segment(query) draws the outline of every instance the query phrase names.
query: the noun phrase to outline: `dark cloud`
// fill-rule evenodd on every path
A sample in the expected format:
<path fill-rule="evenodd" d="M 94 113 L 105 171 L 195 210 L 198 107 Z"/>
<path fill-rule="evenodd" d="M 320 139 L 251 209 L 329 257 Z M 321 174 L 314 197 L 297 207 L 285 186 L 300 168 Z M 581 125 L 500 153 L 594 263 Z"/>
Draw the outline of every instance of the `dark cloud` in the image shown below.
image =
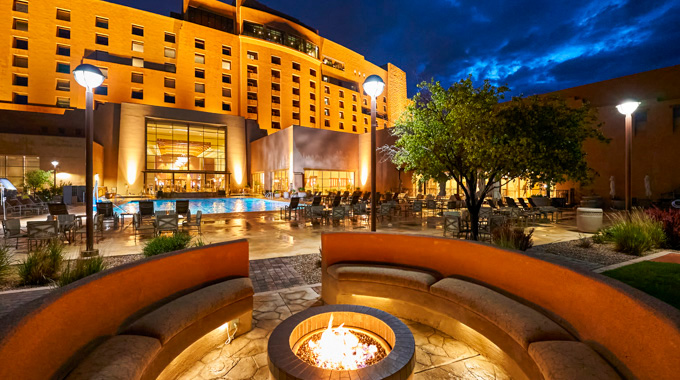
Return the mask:
<path fill-rule="evenodd" d="M 487 78 L 498 84 L 508 84 L 515 95 L 547 92 L 672 65 L 680 64 L 680 29 L 677 25 L 677 16 L 680 12 L 680 0 L 583 0 L 561 1 L 529 0 L 490 0 L 481 2 L 473 0 L 379 1 L 341 0 L 260 0 L 266 5 L 289 14 L 318 29 L 321 35 L 356 51 L 377 64 L 392 62 L 406 71 L 410 94 L 414 93 L 417 82 L 434 78 L 448 85 L 471 74 L 476 80 Z M 154 0 L 112 0 L 116 2 L 164 14 L 180 9 L 181 1 L 159 2 Z"/>

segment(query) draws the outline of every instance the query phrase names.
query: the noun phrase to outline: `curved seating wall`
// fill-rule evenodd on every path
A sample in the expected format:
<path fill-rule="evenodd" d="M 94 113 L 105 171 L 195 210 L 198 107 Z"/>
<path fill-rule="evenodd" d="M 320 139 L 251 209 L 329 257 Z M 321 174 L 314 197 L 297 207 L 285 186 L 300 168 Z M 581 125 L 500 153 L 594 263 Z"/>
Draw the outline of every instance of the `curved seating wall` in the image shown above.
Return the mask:
<path fill-rule="evenodd" d="M 322 270 L 325 276 L 329 266 L 339 263 L 384 263 L 429 269 L 444 276 L 468 279 L 512 296 L 550 315 L 579 340 L 589 345 L 605 358 L 626 378 L 647 379 L 672 379 L 680 372 L 680 361 L 671 359 L 680 348 L 680 312 L 672 307 L 628 286 L 600 275 L 588 273 L 551 263 L 516 252 L 467 241 L 417 236 L 368 233 L 327 233 L 322 236 Z M 324 281 L 323 291 L 333 291 Z"/>
<path fill-rule="evenodd" d="M 54 291 L 7 316 L 0 328 L 0 379 L 43 379 L 60 377 L 69 369 L 61 367 L 97 339 L 114 335 L 130 316 L 150 305 L 183 291 L 231 277 L 249 277 L 248 243 L 245 239 L 229 242 L 183 250 L 124 265 L 96 274 Z"/>

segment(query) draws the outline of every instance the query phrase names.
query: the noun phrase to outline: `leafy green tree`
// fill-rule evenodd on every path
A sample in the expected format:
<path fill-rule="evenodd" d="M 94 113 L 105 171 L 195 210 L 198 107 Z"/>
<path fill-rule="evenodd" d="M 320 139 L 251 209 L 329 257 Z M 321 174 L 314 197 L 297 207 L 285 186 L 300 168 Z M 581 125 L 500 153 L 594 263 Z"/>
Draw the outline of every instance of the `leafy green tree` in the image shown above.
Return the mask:
<path fill-rule="evenodd" d="M 52 185 L 52 171 L 46 171 L 37 169 L 30 171 L 26 172 L 25 177 L 25 185 L 32 189 L 34 194 L 38 189 L 42 189 L 46 185 Z"/>
<path fill-rule="evenodd" d="M 500 103 L 508 89 L 504 86 L 496 87 L 486 81 L 479 87 L 474 86 L 469 76 L 447 89 L 435 81 L 419 83 L 419 90 L 391 132 L 397 139 L 394 145 L 380 148 L 396 165 L 421 176 L 421 180 L 433 179 L 439 182 L 452 179 L 461 185 L 470 216 L 473 239 L 478 239 L 479 211 L 486 197 L 498 182 L 502 185 L 517 178 L 522 178 L 545 183 L 560 183 L 568 180 L 587 181 L 592 173 L 587 165 L 583 142 L 589 138 L 605 141 L 594 113 L 588 104 L 570 108 L 562 98 L 550 96 L 517 97 L 508 102 Z"/>

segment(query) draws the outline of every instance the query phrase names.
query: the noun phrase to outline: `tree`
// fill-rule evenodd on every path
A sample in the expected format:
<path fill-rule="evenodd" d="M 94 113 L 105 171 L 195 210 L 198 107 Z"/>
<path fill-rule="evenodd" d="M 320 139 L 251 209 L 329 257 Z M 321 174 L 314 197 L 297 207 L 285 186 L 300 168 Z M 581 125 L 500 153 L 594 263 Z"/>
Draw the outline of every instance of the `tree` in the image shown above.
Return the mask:
<path fill-rule="evenodd" d="M 486 197 L 497 182 L 506 183 L 520 177 L 534 182 L 559 183 L 569 180 L 586 181 L 590 175 L 582 142 L 590 138 L 606 141 L 595 116 L 587 102 L 579 107 L 569 107 L 563 99 L 551 96 L 517 97 L 508 102 L 500 103 L 508 89 L 504 86 L 496 87 L 485 81 L 481 87 L 475 87 L 470 76 L 446 89 L 434 81 L 418 84 L 419 90 L 391 132 L 396 138 L 395 145 L 380 148 L 396 165 L 421 176 L 421 180 L 433 179 L 439 182 L 454 179 L 464 191 L 466 206 L 470 215 L 472 239 L 478 240 L 479 211 Z"/>
<path fill-rule="evenodd" d="M 52 171 L 46 171 L 37 169 L 26 172 L 25 177 L 25 182 L 28 187 L 32 189 L 33 193 L 40 189 L 45 185 L 52 184 Z"/>

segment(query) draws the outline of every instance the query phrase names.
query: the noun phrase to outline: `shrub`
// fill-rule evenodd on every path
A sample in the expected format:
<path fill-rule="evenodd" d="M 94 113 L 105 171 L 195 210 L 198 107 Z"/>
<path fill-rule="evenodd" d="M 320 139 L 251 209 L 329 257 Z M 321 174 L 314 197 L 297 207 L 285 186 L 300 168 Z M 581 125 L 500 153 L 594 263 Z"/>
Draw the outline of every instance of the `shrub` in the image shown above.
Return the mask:
<path fill-rule="evenodd" d="M 665 242 L 665 236 L 661 223 L 653 219 L 646 213 L 640 210 L 634 210 L 629 213 L 620 213 L 610 217 L 613 224 L 602 232 L 603 239 L 614 242 L 616 251 L 640 256 L 646 251 L 663 246 Z"/>
<path fill-rule="evenodd" d="M 57 278 L 59 270 L 63 261 L 63 254 L 64 244 L 55 240 L 42 247 L 40 247 L 29 253 L 27 257 L 19 266 L 19 275 L 23 285 L 42 285 L 54 282 Z"/>
<path fill-rule="evenodd" d="M 188 233 L 179 233 L 169 236 L 159 236 L 154 238 L 147 243 L 143 249 L 144 256 L 148 257 L 179 250 L 186 248 L 189 244 L 192 238 Z"/>
<path fill-rule="evenodd" d="M 577 246 L 584 249 L 591 248 L 593 244 L 593 242 L 592 240 L 585 236 L 580 236 L 577 243 Z"/>
<path fill-rule="evenodd" d="M 492 242 L 497 245 L 504 248 L 525 251 L 533 246 L 533 241 L 532 236 L 535 229 L 531 229 L 526 234 L 524 228 L 515 226 L 511 224 L 504 224 L 492 231 Z"/>
<path fill-rule="evenodd" d="M 666 246 L 673 249 L 680 249 L 680 210 L 668 209 L 670 210 L 662 210 L 655 208 L 647 210 L 647 214 L 653 219 L 662 223 L 662 227 L 666 238 Z"/>
<path fill-rule="evenodd" d="M 83 278 L 106 269 L 106 265 L 102 256 L 96 256 L 89 258 L 82 258 L 74 261 L 70 261 L 61 273 L 58 282 L 58 286 L 64 286 Z"/>
<path fill-rule="evenodd" d="M 4 282 L 11 272 L 12 258 L 9 247 L 4 246 L 0 246 L 0 283 Z"/>

